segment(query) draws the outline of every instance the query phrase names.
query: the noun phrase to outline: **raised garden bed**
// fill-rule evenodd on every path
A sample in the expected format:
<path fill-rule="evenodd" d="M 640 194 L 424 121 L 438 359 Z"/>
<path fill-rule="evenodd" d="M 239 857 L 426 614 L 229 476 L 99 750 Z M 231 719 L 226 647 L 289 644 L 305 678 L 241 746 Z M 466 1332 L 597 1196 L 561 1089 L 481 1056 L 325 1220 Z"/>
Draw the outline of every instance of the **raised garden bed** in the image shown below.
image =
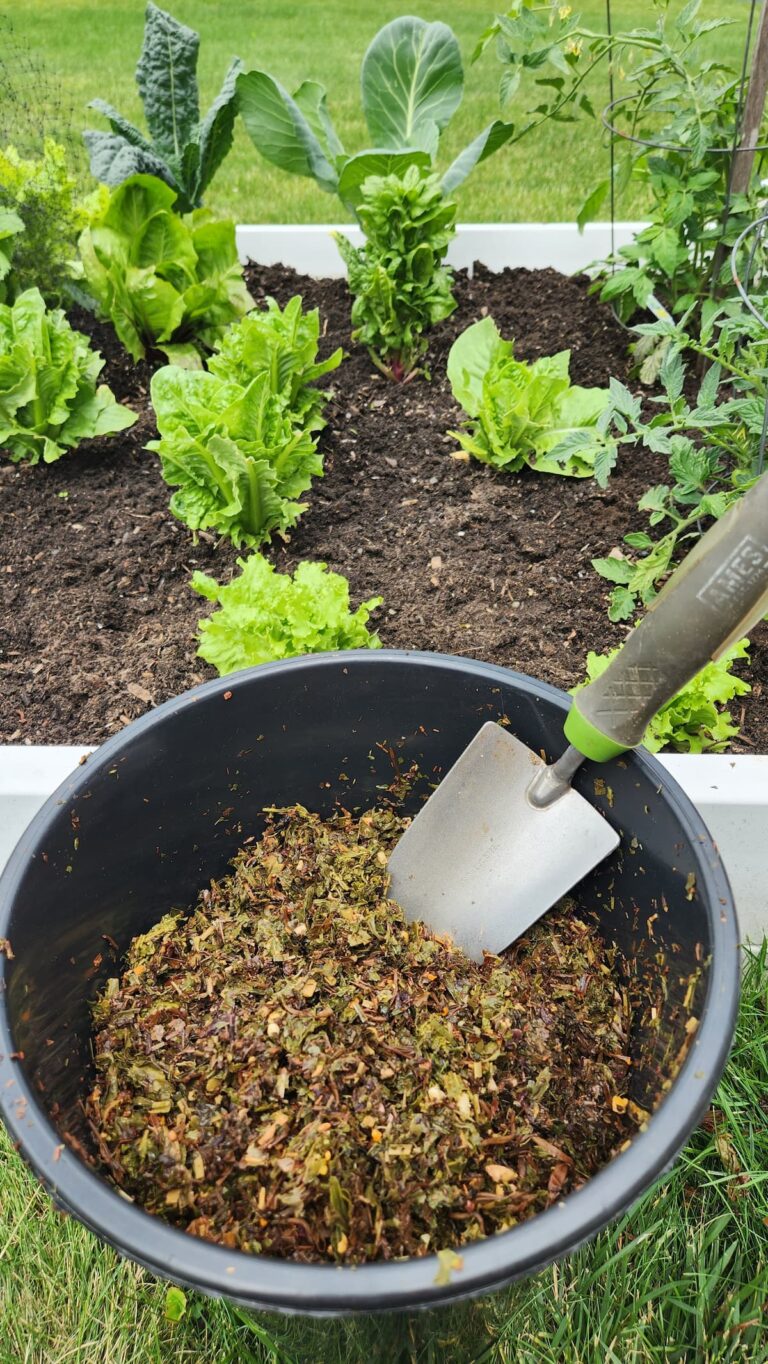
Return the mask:
<path fill-rule="evenodd" d="M 394 387 L 373 369 L 366 353 L 349 342 L 349 302 L 345 283 L 267 264 L 248 268 L 249 286 L 258 302 L 271 293 L 283 304 L 295 291 L 320 309 L 325 329 L 324 352 L 343 344 L 349 356 L 332 378 L 333 397 L 322 439 L 326 473 L 308 496 L 309 508 L 286 544 L 268 551 L 279 568 L 292 568 L 302 559 L 320 559 L 349 577 L 353 602 L 379 592 L 386 598 L 376 623 L 384 644 L 475 656 L 528 672 L 567 689 L 583 676 L 585 652 L 619 644 L 626 630 L 606 620 L 604 585 L 589 563 L 644 523 L 636 505 L 641 492 L 663 475 L 664 459 L 648 454 L 625 456 L 605 491 L 590 481 L 505 473 L 451 457 L 458 447 L 446 434 L 461 418 L 445 378 L 446 355 L 456 334 L 489 311 L 526 359 L 571 346 L 574 382 L 601 385 L 609 373 L 626 378 L 626 335 L 607 308 L 588 295 L 586 278 L 567 278 L 553 269 L 491 271 L 481 265 L 457 275 L 458 310 L 433 335 L 429 356 L 432 378 Z M 4 606 L 0 632 L 0 741 L 14 745 L 94 745 L 150 707 L 214 674 L 195 654 L 195 624 L 205 608 L 187 585 L 195 567 L 225 579 L 238 556 L 229 544 L 203 534 L 197 544 L 168 511 L 168 494 L 154 457 L 142 448 L 154 433 L 147 393 L 151 366 L 131 363 L 107 329 L 81 314 L 76 321 L 108 358 L 104 378 L 141 416 L 131 432 L 86 446 L 51 467 L 1 464 Z M 535 230 L 483 229 L 491 260 L 498 265 L 505 230 L 509 257 L 582 264 L 599 251 L 598 243 L 554 224 L 532 249 Z M 768 752 L 768 626 L 752 631 L 751 697 L 734 705 L 742 726 L 733 754 Z M 758 771 L 739 758 L 739 786 L 739 846 L 750 843 Z M 736 843 L 730 860 L 740 906 L 756 936 L 758 871 L 736 867 Z M 310 228 L 285 240 L 285 254 L 302 264 L 314 258 L 322 240 L 335 252 L 328 229 Z M 700 766 L 712 759 L 676 758 L 675 776 L 703 791 L 723 786 Z M 273 230 L 242 228 L 240 248 L 268 262 L 274 254 Z M 457 237 L 458 261 L 481 243 L 475 227 Z M 733 833 L 720 834 L 716 795 L 708 816 L 725 854 Z M 738 894 L 741 875 L 750 876 L 754 905 Z M 33 813 L 31 804 L 17 808 L 14 832 Z"/>

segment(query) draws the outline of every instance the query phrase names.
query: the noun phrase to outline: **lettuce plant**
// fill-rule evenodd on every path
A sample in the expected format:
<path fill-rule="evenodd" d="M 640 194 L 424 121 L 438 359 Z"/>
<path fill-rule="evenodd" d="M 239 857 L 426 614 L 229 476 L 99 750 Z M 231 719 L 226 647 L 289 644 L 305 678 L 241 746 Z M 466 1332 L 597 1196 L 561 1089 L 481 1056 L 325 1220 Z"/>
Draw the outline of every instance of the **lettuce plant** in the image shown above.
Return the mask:
<path fill-rule="evenodd" d="M 304 80 L 291 96 L 275 78 L 260 69 L 241 73 L 237 79 L 237 102 L 247 132 L 263 157 L 284 171 L 313 178 L 324 191 L 337 194 L 345 206 L 356 212 L 361 200 L 363 183 L 372 175 L 402 174 L 412 164 L 428 174 L 433 168 L 441 137 L 462 100 L 464 77 L 461 55 L 456 36 L 446 24 L 405 16 L 386 24 L 372 40 L 362 63 L 361 88 L 363 108 L 372 148 L 352 154 L 346 152 L 331 119 L 325 88 L 314 80 Z M 451 193 L 475 167 L 515 135 L 515 126 L 496 119 L 481 131 L 458 155 L 441 178 L 443 193 Z"/>
<path fill-rule="evenodd" d="M 247 385 L 203 371 L 187 370 L 171 365 L 156 371 L 151 382 L 151 395 L 161 439 L 148 443 L 160 456 L 163 478 L 178 489 L 170 500 L 171 511 L 193 530 L 210 529 L 229 537 L 236 546 L 256 546 L 294 525 L 306 505 L 294 500 L 311 486 L 312 477 L 322 475 L 322 459 L 310 432 L 293 424 L 279 394 L 273 393 L 269 371 L 261 371 Z"/>
<path fill-rule="evenodd" d="M 367 238 L 362 248 L 356 248 L 340 233 L 335 238 L 347 267 L 349 288 L 354 296 L 352 310 L 353 336 L 367 347 L 375 363 L 391 378 L 401 380 L 408 376 L 427 347 L 424 331 L 451 314 L 457 305 L 452 293 L 452 272 L 441 264 L 455 230 L 456 202 L 444 196 L 437 175 L 424 175 L 419 167 L 411 165 L 403 173 L 369 177 L 362 186 L 357 214 Z"/>
<path fill-rule="evenodd" d="M 48 302 L 57 304 L 67 292 L 69 263 L 76 251 L 77 237 L 89 220 L 90 199 L 80 199 L 76 181 L 69 171 L 65 148 L 50 138 L 46 138 L 40 158 L 25 158 L 11 145 L 0 151 L 0 236 L 7 244 L 2 254 L 8 259 L 4 272 L 6 297 L 11 298 L 31 287 L 37 287 Z M 13 240 L 9 239 L 10 214 L 21 225 L 14 229 Z"/>
<path fill-rule="evenodd" d="M 9 279 L 11 273 L 13 256 L 19 237 L 24 231 L 24 223 L 17 213 L 9 209 L 0 207 L 0 302 L 5 302 L 11 289 L 13 281 Z"/>
<path fill-rule="evenodd" d="M 650 722 L 643 739 L 643 745 L 652 752 L 668 749 L 691 753 L 721 751 L 740 731 L 730 712 L 724 708 L 733 698 L 751 693 L 750 683 L 732 673 L 731 669 L 736 661 L 749 659 L 749 639 L 742 639 L 730 647 L 716 660 L 707 664 L 696 676 L 660 709 Z M 575 691 L 599 677 L 620 650 L 616 649 L 604 654 L 590 652 L 587 657 L 587 678 Z"/>
<path fill-rule="evenodd" d="M 136 421 L 135 413 L 117 403 L 108 385 L 96 385 L 104 360 L 92 350 L 86 337 L 72 329 L 61 310 L 48 310 L 38 289 L 31 289 L 21 294 L 12 305 L 0 304 L 0 446 L 16 461 L 52 463 L 85 439 L 124 430 Z"/>
<path fill-rule="evenodd" d="M 317 361 L 320 330 L 319 312 L 316 308 L 304 313 L 301 296 L 295 295 L 282 310 L 274 299 L 268 297 L 265 308 L 252 311 L 237 325 L 229 327 L 217 343 L 215 353 L 208 361 L 209 370 L 221 378 L 247 385 L 256 373 L 267 372 L 271 393 L 278 397 L 293 423 L 307 431 L 320 430 L 324 424 L 322 410 L 328 395 L 314 386 L 314 381 L 337 368 L 344 354 L 340 347 L 324 361 Z"/>
<path fill-rule="evenodd" d="M 610 390 L 572 385 L 569 376 L 569 350 L 529 363 L 514 358 L 512 341 L 503 340 L 492 318 L 487 317 L 467 328 L 455 341 L 448 356 L 447 372 L 454 396 L 470 419 L 460 431 L 451 432 L 469 454 L 495 467 L 517 472 L 525 463 L 536 471 L 578 477 L 594 476 L 603 487 L 616 458 L 616 443 L 606 432 L 603 418 L 610 404 Z"/>
<path fill-rule="evenodd" d="M 296 655 L 363 647 L 380 648 L 379 637 L 367 629 L 369 615 L 383 602 L 381 597 L 371 597 L 352 612 L 350 608 L 348 579 L 327 569 L 325 563 L 300 562 L 293 575 L 280 573 L 259 553 L 238 561 L 241 573 L 224 586 L 199 571 L 192 576 L 191 587 L 207 599 L 219 604 L 219 609 L 199 622 L 199 654 L 222 675 L 251 666 Z"/>
<path fill-rule="evenodd" d="M 237 58 L 231 62 L 220 91 L 204 119 L 200 120 L 197 78 L 199 35 L 151 2 L 147 4 L 144 39 L 135 75 L 150 137 L 146 136 L 108 103 L 98 98 L 89 105 L 109 121 L 111 132 L 88 130 L 83 135 L 89 151 L 92 175 L 112 188 L 140 172 L 157 176 L 176 192 L 175 212 L 186 213 L 202 204 L 202 195 L 231 147 L 235 115 L 235 82 L 242 65 Z"/>
<path fill-rule="evenodd" d="M 143 358 L 148 347 L 160 348 L 176 365 L 200 366 L 200 352 L 213 347 L 231 322 L 236 321 L 254 304 L 245 286 L 236 248 L 234 222 L 217 219 L 205 210 L 197 210 L 184 220 L 173 211 L 175 192 L 155 176 L 141 174 L 131 177 L 113 191 L 103 213 L 81 234 L 79 245 L 81 264 L 77 274 L 103 314 L 111 320 L 118 336 L 134 359 Z"/>

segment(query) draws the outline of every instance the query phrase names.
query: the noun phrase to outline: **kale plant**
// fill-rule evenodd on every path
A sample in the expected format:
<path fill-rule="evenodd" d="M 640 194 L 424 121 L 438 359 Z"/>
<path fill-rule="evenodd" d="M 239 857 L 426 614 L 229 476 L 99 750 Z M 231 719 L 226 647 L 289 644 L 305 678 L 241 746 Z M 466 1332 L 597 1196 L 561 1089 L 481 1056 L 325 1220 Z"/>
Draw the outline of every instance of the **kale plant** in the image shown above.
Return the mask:
<path fill-rule="evenodd" d="M 236 247 L 234 222 L 216 219 L 208 210 L 197 209 L 187 218 L 180 218 L 174 211 L 175 193 L 166 183 L 150 175 L 134 175 L 113 191 L 102 214 L 80 235 L 80 263 L 77 273 L 102 314 L 111 320 L 120 340 L 134 359 L 142 358 L 150 346 L 161 350 L 177 365 L 200 366 L 202 353 L 213 348 L 229 324 L 236 321 L 254 305 L 244 283 Z"/>
<path fill-rule="evenodd" d="M 653 753 L 663 749 L 690 753 L 721 752 L 741 730 L 726 706 L 733 698 L 751 693 L 750 683 L 732 673 L 733 664 L 749 658 L 749 639 L 742 639 L 731 646 L 716 660 L 709 663 L 660 709 L 650 722 L 643 739 L 643 745 Z M 604 654 L 590 652 L 587 657 L 587 674 L 585 682 L 572 690 L 577 691 L 600 676 L 618 653 L 617 649 Z"/>
<path fill-rule="evenodd" d="M 409 166 L 418 166 L 425 175 L 433 170 L 441 136 L 463 98 L 464 73 L 457 37 L 446 24 L 407 16 L 390 21 L 374 38 L 365 54 L 361 71 L 361 97 L 372 147 L 355 153 L 346 152 L 329 113 L 325 88 L 314 80 L 304 80 L 291 96 L 275 78 L 260 69 L 242 73 L 237 78 L 237 103 L 247 131 L 258 151 L 271 163 L 288 172 L 313 178 L 323 190 L 337 195 L 345 206 L 357 213 L 364 183 L 371 176 L 402 175 Z M 515 127 L 495 119 L 464 148 L 441 177 L 442 192 L 449 194 L 461 184 L 470 172 L 514 135 Z"/>
<path fill-rule="evenodd" d="M 437 175 L 425 175 L 418 166 L 409 166 L 404 173 L 369 177 L 363 184 L 357 214 L 367 240 L 357 249 L 340 233 L 335 237 L 347 269 L 349 287 L 354 297 L 352 309 L 353 338 L 365 345 L 378 367 L 395 381 L 407 378 L 428 346 L 424 332 L 454 311 L 456 304 L 452 291 L 452 272 L 441 263 L 455 231 L 456 203 L 444 195 Z"/>
<path fill-rule="evenodd" d="M 219 93 L 204 118 L 200 119 L 197 75 L 199 35 L 148 0 L 143 44 L 136 71 L 136 80 L 144 109 L 149 138 L 104 100 L 94 99 L 90 105 L 109 121 L 111 132 L 89 130 L 83 134 L 89 153 L 92 174 L 112 189 L 136 174 L 156 175 L 175 191 L 175 211 L 183 214 L 201 206 L 205 191 L 231 147 L 235 115 L 235 82 L 242 65 L 237 58 L 232 60 Z"/>
<path fill-rule="evenodd" d="M 31 289 L 19 295 L 12 305 L 0 304 L 0 448 L 6 450 L 12 460 L 36 464 L 41 459 L 48 464 L 59 459 L 67 449 L 77 447 L 82 440 L 124 430 L 136 421 L 135 413 L 117 403 L 108 386 L 96 384 L 105 361 L 91 348 L 87 338 L 72 328 L 61 310 L 48 310 L 39 290 Z"/>
<path fill-rule="evenodd" d="M 191 587 L 207 599 L 219 604 L 219 609 L 199 623 L 199 655 L 223 675 L 247 667 L 296 655 L 363 647 L 380 648 L 380 638 L 366 628 L 370 614 L 383 602 L 381 597 L 371 597 L 354 611 L 350 611 L 349 584 L 345 577 L 329 571 L 323 563 L 301 562 L 292 575 L 278 573 L 261 554 L 255 553 L 238 562 L 241 573 L 225 586 L 199 571 L 192 576 Z"/>
<path fill-rule="evenodd" d="M 572 385 L 569 376 L 569 350 L 530 363 L 514 359 L 514 342 L 502 338 L 492 318 L 487 317 L 467 328 L 455 341 L 448 356 L 447 372 L 454 396 L 470 419 L 460 431 L 450 432 L 470 455 L 497 468 L 516 471 L 526 464 L 537 471 L 579 477 L 595 476 L 603 487 L 616 458 L 616 442 L 606 431 L 610 400 L 609 390 Z"/>

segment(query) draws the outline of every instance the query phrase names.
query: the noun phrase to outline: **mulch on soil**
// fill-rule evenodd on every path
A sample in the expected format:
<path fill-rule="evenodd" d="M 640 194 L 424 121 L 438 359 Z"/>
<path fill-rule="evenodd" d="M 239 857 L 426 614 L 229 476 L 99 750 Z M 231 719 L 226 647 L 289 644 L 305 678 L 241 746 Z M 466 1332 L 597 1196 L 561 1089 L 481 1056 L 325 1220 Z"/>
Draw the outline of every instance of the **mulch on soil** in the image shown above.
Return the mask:
<path fill-rule="evenodd" d="M 531 360 L 570 346 L 572 380 L 583 385 L 605 385 L 610 374 L 627 378 L 626 335 L 606 308 L 588 295 L 586 279 L 565 277 L 552 270 L 458 273 L 456 313 L 434 333 L 428 358 L 432 376 L 395 387 L 374 369 L 366 353 L 349 341 L 349 296 L 342 280 L 314 280 L 287 269 L 250 266 L 246 277 L 257 302 L 271 294 L 283 305 L 296 291 L 320 310 L 324 329 L 323 354 L 342 344 L 349 355 L 330 379 L 333 392 L 321 441 L 327 473 L 305 497 L 309 507 L 286 545 L 276 541 L 266 552 L 283 572 L 303 559 L 319 559 L 350 579 L 352 603 L 379 592 L 386 600 L 374 619 L 384 644 L 472 656 L 517 669 L 567 689 L 583 677 L 586 652 L 619 645 L 627 632 L 605 616 L 607 588 L 589 562 L 647 523 L 635 504 L 647 486 L 665 480 L 665 460 L 646 452 L 625 454 L 606 491 L 584 481 L 524 472 L 512 475 L 451 458 L 457 444 L 446 433 L 462 419 L 444 374 L 448 351 L 458 332 L 488 312 L 515 342 L 518 356 Z M 140 416 L 132 431 L 89 443 L 52 466 L 22 467 L 0 459 L 0 743 L 98 743 L 144 711 L 216 673 L 195 656 L 197 619 L 208 609 L 187 585 L 196 568 L 228 581 L 239 557 L 230 544 L 203 533 L 197 541 L 168 513 L 169 490 L 160 477 L 157 458 L 143 448 L 155 433 L 147 394 L 152 365 L 131 363 L 107 327 L 80 313 L 72 318 L 108 360 L 102 377 Z M 768 626 L 753 630 L 752 695 L 731 707 L 744 726 L 733 752 L 768 752 Z"/>

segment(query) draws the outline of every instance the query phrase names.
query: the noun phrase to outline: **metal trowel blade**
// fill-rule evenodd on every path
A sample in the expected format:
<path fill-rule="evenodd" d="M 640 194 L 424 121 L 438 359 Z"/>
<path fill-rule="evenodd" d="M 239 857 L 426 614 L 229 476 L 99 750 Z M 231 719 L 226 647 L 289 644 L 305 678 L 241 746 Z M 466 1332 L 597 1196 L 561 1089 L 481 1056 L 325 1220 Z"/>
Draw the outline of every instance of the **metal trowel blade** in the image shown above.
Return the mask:
<path fill-rule="evenodd" d="M 537 770 L 544 765 L 541 757 L 498 724 L 486 723 L 437 787 L 399 841 L 389 859 L 390 897 L 399 903 L 409 921 L 421 920 L 436 934 L 447 935 L 473 959 L 482 960 L 483 951 L 500 953 L 619 845 L 619 835 L 585 798 L 571 788 L 544 809 L 531 804 L 526 793 Z"/>

